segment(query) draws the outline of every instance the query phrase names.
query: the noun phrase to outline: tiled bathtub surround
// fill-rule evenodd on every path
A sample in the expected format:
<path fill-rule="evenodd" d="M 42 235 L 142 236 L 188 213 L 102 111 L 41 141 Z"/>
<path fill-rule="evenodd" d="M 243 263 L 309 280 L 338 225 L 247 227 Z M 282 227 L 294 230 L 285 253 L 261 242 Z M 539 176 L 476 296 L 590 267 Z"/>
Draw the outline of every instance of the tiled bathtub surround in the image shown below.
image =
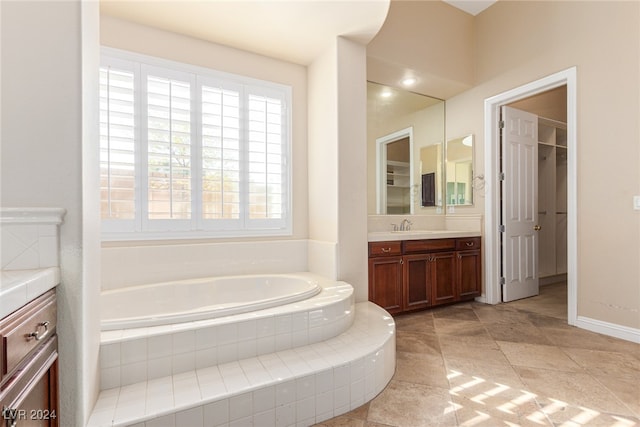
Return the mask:
<path fill-rule="evenodd" d="M 102 391 L 89 422 L 89 426 L 221 426 L 308 426 L 347 412 L 360 406 L 374 397 L 385 387 L 395 371 L 395 323 L 387 313 L 374 304 L 366 302 L 355 305 L 355 321 L 349 329 L 338 336 L 316 343 L 237 360 Z"/>
<path fill-rule="evenodd" d="M 259 356 L 319 342 L 339 335 L 350 327 L 354 318 L 354 305 L 353 288 L 346 283 L 317 278 L 323 289 L 320 293 L 309 299 L 264 310 L 213 319 L 171 325 L 102 332 L 100 356 L 102 390 L 159 378 L 247 358 Z"/>

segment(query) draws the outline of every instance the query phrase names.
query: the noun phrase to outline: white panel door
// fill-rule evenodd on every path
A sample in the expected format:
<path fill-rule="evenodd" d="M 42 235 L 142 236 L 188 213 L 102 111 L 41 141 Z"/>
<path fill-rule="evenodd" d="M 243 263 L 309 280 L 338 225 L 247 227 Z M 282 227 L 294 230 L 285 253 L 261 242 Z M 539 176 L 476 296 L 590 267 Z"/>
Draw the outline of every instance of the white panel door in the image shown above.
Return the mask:
<path fill-rule="evenodd" d="M 502 256 L 504 284 L 502 291 L 502 300 L 506 302 L 537 295 L 539 291 L 538 258 L 538 191 L 538 119 L 536 115 L 509 107 L 502 106 L 502 118 L 504 125 L 502 132 L 502 169 L 504 176 L 502 183 L 502 222 L 504 229 L 502 236 Z"/>

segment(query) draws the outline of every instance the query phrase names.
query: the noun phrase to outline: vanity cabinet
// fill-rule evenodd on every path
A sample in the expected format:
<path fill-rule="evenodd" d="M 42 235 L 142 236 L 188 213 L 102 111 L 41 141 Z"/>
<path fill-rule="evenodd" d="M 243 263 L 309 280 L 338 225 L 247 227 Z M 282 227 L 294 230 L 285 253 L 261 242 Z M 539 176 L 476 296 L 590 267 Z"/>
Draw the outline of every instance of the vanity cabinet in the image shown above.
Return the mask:
<path fill-rule="evenodd" d="M 383 307 L 391 314 L 413 311 L 470 299 L 479 296 L 481 292 L 481 271 L 480 236 L 469 238 L 412 240 L 369 243 L 369 300 Z"/>
<path fill-rule="evenodd" d="M 458 299 L 465 300 L 477 297 L 481 294 L 481 241 L 479 237 L 465 239 L 457 239 L 456 244 L 456 255 L 457 259 L 456 266 L 456 288 L 458 292 Z"/>
<path fill-rule="evenodd" d="M 55 290 L 51 290 L 0 320 L 0 401 L 1 419 L 8 426 L 14 427 L 29 426 L 58 426 L 58 378 L 56 320 L 56 299 Z"/>
<path fill-rule="evenodd" d="M 404 263 L 402 255 L 401 242 L 395 241 L 393 242 L 377 242 L 369 244 L 369 264 L 368 268 L 369 278 L 369 299 L 376 302 L 380 306 L 387 310 L 391 315 L 403 311 L 403 265 Z"/>

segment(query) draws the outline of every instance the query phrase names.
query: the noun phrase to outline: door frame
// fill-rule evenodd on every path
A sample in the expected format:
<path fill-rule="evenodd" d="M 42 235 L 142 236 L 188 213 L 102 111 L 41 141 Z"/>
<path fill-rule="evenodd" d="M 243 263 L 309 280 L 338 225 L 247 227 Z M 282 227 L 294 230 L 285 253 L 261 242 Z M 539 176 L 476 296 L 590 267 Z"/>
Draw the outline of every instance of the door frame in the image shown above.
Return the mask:
<path fill-rule="evenodd" d="M 577 68 L 573 67 L 485 99 L 484 108 L 485 177 L 486 200 L 485 205 L 485 294 L 484 299 L 487 303 L 496 304 L 501 302 L 501 288 L 500 279 L 501 265 L 499 221 L 501 209 L 499 172 L 500 168 L 500 138 L 499 123 L 501 106 L 565 85 L 567 86 L 567 213 L 568 281 L 567 285 L 568 299 L 568 324 L 575 325 L 577 318 L 577 285 L 578 281 L 577 238 L 577 74 Z"/>

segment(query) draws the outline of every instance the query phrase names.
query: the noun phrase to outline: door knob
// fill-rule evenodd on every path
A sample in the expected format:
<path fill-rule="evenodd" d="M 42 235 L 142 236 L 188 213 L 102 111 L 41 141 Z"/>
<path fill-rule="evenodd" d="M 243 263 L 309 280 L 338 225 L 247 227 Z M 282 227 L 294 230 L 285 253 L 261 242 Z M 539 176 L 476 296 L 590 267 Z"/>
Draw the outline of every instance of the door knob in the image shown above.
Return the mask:
<path fill-rule="evenodd" d="M 535 231 L 540 231 L 542 227 L 538 225 L 535 225 L 534 228 Z"/>

